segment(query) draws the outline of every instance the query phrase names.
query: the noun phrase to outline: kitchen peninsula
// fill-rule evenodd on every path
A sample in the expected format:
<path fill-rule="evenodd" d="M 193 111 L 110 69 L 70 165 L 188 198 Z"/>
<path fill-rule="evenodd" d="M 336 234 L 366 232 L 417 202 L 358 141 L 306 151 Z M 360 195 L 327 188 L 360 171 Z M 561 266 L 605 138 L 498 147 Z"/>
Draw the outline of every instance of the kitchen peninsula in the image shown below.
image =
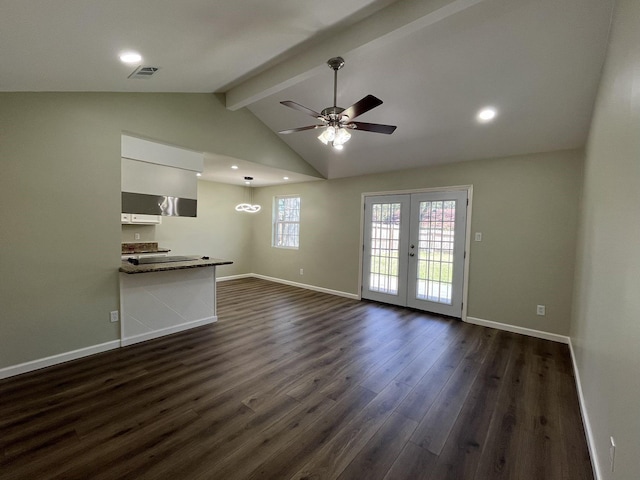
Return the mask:
<path fill-rule="evenodd" d="M 120 270 L 121 347 L 211 323 L 217 321 L 216 298 L 216 270 L 218 266 L 232 264 L 233 262 L 219 259 L 204 257 L 174 257 L 166 256 L 140 260 L 137 265 L 123 260 Z"/>

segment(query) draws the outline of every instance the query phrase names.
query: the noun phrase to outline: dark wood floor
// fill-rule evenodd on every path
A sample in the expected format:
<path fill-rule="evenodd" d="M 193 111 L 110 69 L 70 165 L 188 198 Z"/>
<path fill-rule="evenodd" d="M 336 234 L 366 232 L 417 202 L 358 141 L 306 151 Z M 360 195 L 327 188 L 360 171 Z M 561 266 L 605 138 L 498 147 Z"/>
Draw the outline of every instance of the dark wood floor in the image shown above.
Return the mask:
<path fill-rule="evenodd" d="M 219 283 L 219 323 L 0 381 L 0 479 L 290 479 L 462 479 L 584 480 L 592 477 L 568 350 L 565 345 L 471 325 L 402 308 L 351 300 L 253 279 Z"/>

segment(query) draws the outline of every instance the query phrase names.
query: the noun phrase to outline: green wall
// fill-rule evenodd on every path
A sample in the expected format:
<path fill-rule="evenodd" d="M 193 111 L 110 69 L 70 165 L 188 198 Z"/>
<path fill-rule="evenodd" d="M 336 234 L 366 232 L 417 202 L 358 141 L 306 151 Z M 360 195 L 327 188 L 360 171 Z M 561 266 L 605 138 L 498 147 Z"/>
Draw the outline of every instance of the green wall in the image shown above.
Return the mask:
<path fill-rule="evenodd" d="M 640 316 L 640 156 L 640 3 L 636 0 L 618 0 L 613 21 L 609 48 L 586 151 L 584 191 L 579 239 L 579 252 L 575 284 L 576 293 L 571 335 L 593 442 L 594 455 L 602 480 L 617 479 L 623 480 L 640 478 L 640 457 L 637 452 L 640 436 Z M 609 444 L 611 435 L 616 440 L 615 471 L 611 473 L 609 461 Z"/>
<path fill-rule="evenodd" d="M 119 308 L 118 270 L 122 232 L 119 219 L 120 205 L 120 136 L 123 131 L 191 149 L 218 153 L 311 175 L 319 175 L 247 110 L 232 112 L 225 109 L 218 96 L 202 94 L 39 93 L 0 93 L 0 246 L 2 320 L 0 324 L 0 368 L 117 340 L 119 336 L 118 324 L 109 323 L 109 312 Z M 215 224 L 211 217 L 204 221 Z"/>
<path fill-rule="evenodd" d="M 569 330 L 577 218 L 583 156 L 579 150 L 499 159 L 490 159 L 383 174 L 256 189 L 254 199 L 264 207 L 255 217 L 235 212 L 232 207 L 245 196 L 243 188 L 200 181 L 199 218 L 166 218 L 159 227 L 121 227 L 119 222 L 120 192 L 120 136 L 123 131 L 187 148 L 229 155 L 307 174 L 318 174 L 247 111 L 228 112 L 214 94 L 15 93 L 0 95 L 0 131 L 2 244 L 0 300 L 5 320 L 0 325 L 0 368 L 117 340 L 118 326 L 109 322 L 109 311 L 118 309 L 119 244 L 137 232 L 178 254 L 209 254 L 234 260 L 234 266 L 221 268 L 221 276 L 251 272 L 348 293 L 358 293 L 361 193 L 462 185 L 474 185 L 472 232 L 483 232 L 483 242 L 471 244 L 468 316 L 565 335 Z M 302 197 L 302 247 L 297 251 L 271 248 L 271 201 L 277 193 L 299 193 Z M 546 317 L 535 316 L 536 304 L 547 305 Z"/>
<path fill-rule="evenodd" d="M 482 160 L 382 174 L 258 189 L 254 199 L 264 206 L 254 222 L 253 269 L 255 273 L 354 294 L 358 293 L 359 261 L 362 193 L 463 185 L 473 185 L 472 232 L 483 232 L 483 241 L 471 243 L 469 283 L 468 316 L 563 335 L 569 333 L 579 197 L 582 179 L 583 152 L 579 151 L 564 151 L 508 158 Z M 271 247 L 271 212 L 273 197 L 282 194 L 299 194 L 301 198 L 301 245 L 299 250 L 278 249 Z M 546 304 L 546 317 L 536 316 L 536 304 Z M 304 276 L 299 275 L 299 268 L 304 268 Z"/>

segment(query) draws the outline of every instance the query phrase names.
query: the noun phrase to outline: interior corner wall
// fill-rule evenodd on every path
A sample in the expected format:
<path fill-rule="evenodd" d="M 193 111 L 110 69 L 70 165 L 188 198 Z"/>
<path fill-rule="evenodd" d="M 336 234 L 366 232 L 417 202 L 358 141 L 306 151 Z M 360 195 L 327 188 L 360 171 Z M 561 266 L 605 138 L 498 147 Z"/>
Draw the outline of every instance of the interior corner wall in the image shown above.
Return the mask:
<path fill-rule="evenodd" d="M 231 112 L 226 109 L 218 96 L 209 94 L 60 93 L 0 93 L 0 267 L 0 369 L 117 341 L 119 337 L 119 324 L 109 322 L 109 312 L 119 309 L 119 268 L 122 231 L 120 220 L 120 166 L 121 134 L 126 133 L 194 150 L 232 156 L 309 175 L 319 174 L 246 109 Z M 226 227 L 203 215 L 203 223 L 219 230 Z M 206 239 L 193 237 L 193 248 L 203 248 Z M 247 273 L 248 263 L 242 262 L 234 272 Z M 205 250 L 219 256 L 214 244 Z M 175 224 L 173 230 L 188 226 Z"/>
<path fill-rule="evenodd" d="M 358 294 L 361 211 L 361 194 L 366 193 L 464 185 L 473 185 L 472 232 L 482 232 L 482 242 L 471 242 L 469 283 L 468 316 L 490 321 L 562 335 L 568 335 L 573 291 L 573 277 L 580 191 L 582 182 L 583 151 L 574 150 L 496 159 L 481 160 L 381 174 L 256 189 L 255 198 L 264 208 L 255 218 L 252 249 L 254 273 L 351 294 Z M 300 248 L 296 250 L 271 247 L 273 196 L 299 193 L 301 197 L 301 215 Z M 546 304 L 546 316 L 536 316 L 537 304 Z M 298 274 L 301 267 L 305 275 Z"/>
<path fill-rule="evenodd" d="M 593 455 L 601 480 L 640 478 L 640 457 L 637 450 L 640 437 L 640 374 L 640 71 L 640 3 L 636 0 L 619 0 L 616 5 L 611 32 L 610 42 L 586 150 L 584 187 L 579 234 L 575 300 L 571 336 Z M 616 441 L 614 472 L 610 471 L 609 450 L 611 437 Z"/>

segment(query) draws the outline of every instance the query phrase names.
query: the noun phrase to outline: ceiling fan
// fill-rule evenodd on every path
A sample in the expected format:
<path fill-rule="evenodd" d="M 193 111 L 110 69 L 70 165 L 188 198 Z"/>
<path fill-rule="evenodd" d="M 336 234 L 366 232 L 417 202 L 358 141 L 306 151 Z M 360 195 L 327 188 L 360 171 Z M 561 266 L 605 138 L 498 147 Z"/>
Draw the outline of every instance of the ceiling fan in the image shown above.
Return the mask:
<path fill-rule="evenodd" d="M 382 100 L 372 95 L 368 95 L 346 109 L 337 106 L 337 72 L 346 64 L 342 57 L 335 57 L 327 60 L 327 65 L 334 70 L 334 85 L 333 106 L 324 109 L 319 113 L 292 101 L 282 101 L 281 104 L 310 115 L 323 123 L 281 131 L 280 134 L 286 134 L 313 129 L 326 128 L 318 138 L 324 145 L 330 145 L 337 149 L 342 149 L 344 144 L 352 137 L 348 130 L 358 130 L 386 134 L 392 134 L 397 127 L 391 125 L 377 124 L 352 121 L 357 117 L 382 104 Z"/>

